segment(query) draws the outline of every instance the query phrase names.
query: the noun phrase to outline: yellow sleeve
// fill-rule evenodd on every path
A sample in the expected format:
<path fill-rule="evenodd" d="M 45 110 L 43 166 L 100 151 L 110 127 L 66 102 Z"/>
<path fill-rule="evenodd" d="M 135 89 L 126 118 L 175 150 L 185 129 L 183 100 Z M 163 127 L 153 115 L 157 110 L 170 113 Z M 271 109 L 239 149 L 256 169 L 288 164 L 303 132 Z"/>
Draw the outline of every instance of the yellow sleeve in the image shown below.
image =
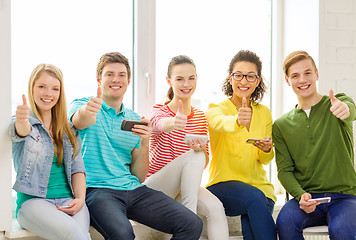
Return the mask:
<path fill-rule="evenodd" d="M 239 126 L 237 123 L 237 114 L 235 115 L 231 115 L 229 116 L 220 105 L 214 104 L 210 104 L 208 109 L 206 113 L 207 120 L 210 128 L 213 130 L 217 132 L 226 133 L 230 133 L 238 131 L 241 131 L 246 126 Z"/>

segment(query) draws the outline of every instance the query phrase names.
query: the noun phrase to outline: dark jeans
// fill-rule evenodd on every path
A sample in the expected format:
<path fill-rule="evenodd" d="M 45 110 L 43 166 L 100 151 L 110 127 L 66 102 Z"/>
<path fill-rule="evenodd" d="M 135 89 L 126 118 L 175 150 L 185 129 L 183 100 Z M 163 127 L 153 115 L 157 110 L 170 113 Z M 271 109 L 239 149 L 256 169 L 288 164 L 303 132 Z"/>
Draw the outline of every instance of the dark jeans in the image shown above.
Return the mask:
<path fill-rule="evenodd" d="M 226 215 L 229 216 L 237 216 L 241 215 L 242 231 L 244 240 L 276 240 L 276 229 L 272 214 L 274 206 L 274 201 L 266 197 L 262 191 L 255 187 L 239 181 L 228 181 L 226 182 L 221 182 L 208 187 L 207 189 L 220 199 L 224 206 Z"/>
<path fill-rule="evenodd" d="M 356 240 L 356 196 L 346 194 L 328 193 L 322 193 L 318 194 L 311 194 L 312 198 L 331 197 L 331 203 L 319 204 L 314 212 L 308 214 L 300 209 L 298 200 L 293 199 L 289 200 L 282 208 L 277 218 L 277 228 L 280 240 L 285 240 L 289 239 L 298 240 L 303 240 L 303 229 L 311 226 L 328 225 L 330 238 L 332 240 Z"/>
<path fill-rule="evenodd" d="M 125 191 L 101 188 L 88 188 L 87 191 L 86 203 L 89 209 L 91 220 L 91 225 L 99 231 L 105 239 L 115 240 L 116 239 L 130 240 L 136 238 L 131 225 L 129 219 L 133 220 L 163 232 L 173 234 L 172 239 L 191 240 L 199 239 L 202 229 L 202 221 L 198 216 L 173 199 L 158 191 L 143 186 L 133 190 Z"/>

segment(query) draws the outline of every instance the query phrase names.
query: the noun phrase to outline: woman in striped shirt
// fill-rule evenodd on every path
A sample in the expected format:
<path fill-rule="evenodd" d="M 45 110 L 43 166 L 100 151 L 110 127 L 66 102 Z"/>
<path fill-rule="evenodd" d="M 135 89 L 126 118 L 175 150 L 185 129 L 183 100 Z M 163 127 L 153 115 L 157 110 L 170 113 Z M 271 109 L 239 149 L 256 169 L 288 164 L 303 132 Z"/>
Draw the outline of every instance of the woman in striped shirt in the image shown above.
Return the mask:
<path fill-rule="evenodd" d="M 202 173 L 209 160 L 209 147 L 207 142 L 202 140 L 207 139 L 208 129 L 207 121 L 204 113 L 200 110 L 190 105 L 192 95 L 196 88 L 197 79 L 196 68 L 193 60 L 186 56 L 181 55 L 173 57 L 168 67 L 168 71 L 166 79 L 170 87 L 167 95 L 168 101 L 164 104 L 157 104 L 153 107 L 151 119 L 153 130 L 150 141 L 150 165 L 145 183 L 149 187 L 163 192 L 170 197 L 175 198 L 181 193 L 181 198 L 182 204 L 194 212 L 207 218 L 208 239 L 228 239 L 228 231 L 227 222 L 223 207 L 220 201 L 212 194 L 204 188 L 200 186 Z M 187 134 L 201 135 L 199 136 L 194 136 L 189 140 L 184 140 Z"/>

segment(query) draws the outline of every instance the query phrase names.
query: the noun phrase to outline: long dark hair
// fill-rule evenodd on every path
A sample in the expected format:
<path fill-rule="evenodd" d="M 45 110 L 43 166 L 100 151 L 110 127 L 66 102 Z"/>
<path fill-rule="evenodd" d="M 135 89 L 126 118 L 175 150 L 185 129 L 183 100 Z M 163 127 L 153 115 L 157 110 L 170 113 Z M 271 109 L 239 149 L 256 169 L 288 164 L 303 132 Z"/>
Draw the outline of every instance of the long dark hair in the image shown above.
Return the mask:
<path fill-rule="evenodd" d="M 185 55 L 179 55 L 172 58 L 168 66 L 167 77 L 170 78 L 171 78 L 172 74 L 172 70 L 174 66 L 182 64 L 190 64 L 194 66 L 194 67 L 196 71 L 196 67 L 194 61 L 189 57 Z M 174 96 L 174 93 L 172 87 L 170 87 L 167 93 L 165 105 L 166 105 L 171 102 Z"/>

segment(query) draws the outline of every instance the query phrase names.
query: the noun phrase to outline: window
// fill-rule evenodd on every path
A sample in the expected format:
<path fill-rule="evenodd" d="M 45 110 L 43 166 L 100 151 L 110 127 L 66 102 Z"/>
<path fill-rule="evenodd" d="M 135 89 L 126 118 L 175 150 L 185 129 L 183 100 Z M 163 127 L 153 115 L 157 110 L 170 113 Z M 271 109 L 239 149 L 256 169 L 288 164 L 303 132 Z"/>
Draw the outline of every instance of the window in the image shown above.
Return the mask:
<path fill-rule="evenodd" d="M 156 23 L 156 102 L 163 102 L 169 87 L 166 81 L 167 68 L 172 57 L 183 54 L 192 58 L 196 65 L 198 78 L 197 89 L 192 98 L 192 105 L 206 112 L 209 103 L 217 103 L 226 98 L 222 92 L 221 88 L 223 81 L 228 75 L 227 71 L 232 57 L 240 50 L 250 50 L 255 52 L 263 61 L 262 73 L 267 85 L 270 85 L 271 45 L 271 1 L 262 0 L 240 1 L 233 0 L 213 1 L 198 0 L 194 1 L 186 0 L 157 0 Z M 263 98 L 262 104 L 270 107 L 269 91 Z M 206 184 L 208 177 L 206 170 L 203 177 L 202 185 Z M 269 171 L 267 166 L 265 170 Z"/>
<path fill-rule="evenodd" d="M 107 52 L 118 51 L 125 55 L 128 59 L 132 61 L 133 43 L 133 1 L 121 0 L 87 1 L 81 0 L 76 1 L 64 0 L 50 1 L 42 0 L 12 0 L 12 63 L 12 110 L 22 101 L 21 95 L 25 93 L 27 97 L 28 80 L 34 67 L 41 63 L 50 63 L 60 68 L 64 76 L 64 84 L 68 103 L 77 98 L 93 96 L 96 94 L 96 66 L 102 54 Z M 125 99 L 127 106 L 132 107 L 132 86 L 127 92 Z"/>
<path fill-rule="evenodd" d="M 120 52 L 132 61 L 133 45 L 133 1 L 121 0 L 87 1 L 82 0 L 78 1 L 60 0 L 55 1 L 37 0 L 11 0 L 12 56 L 12 111 L 14 115 L 17 105 L 22 104 L 21 94 L 27 95 L 28 81 L 32 71 L 39 63 L 50 63 L 60 68 L 64 77 L 64 84 L 68 106 L 74 99 L 96 95 L 97 86 L 96 81 L 96 66 L 102 54 L 114 51 Z M 132 84 L 130 84 L 124 99 L 124 104 L 131 108 L 133 103 L 132 90 Z M 13 171 L 13 183 L 17 175 Z"/>

